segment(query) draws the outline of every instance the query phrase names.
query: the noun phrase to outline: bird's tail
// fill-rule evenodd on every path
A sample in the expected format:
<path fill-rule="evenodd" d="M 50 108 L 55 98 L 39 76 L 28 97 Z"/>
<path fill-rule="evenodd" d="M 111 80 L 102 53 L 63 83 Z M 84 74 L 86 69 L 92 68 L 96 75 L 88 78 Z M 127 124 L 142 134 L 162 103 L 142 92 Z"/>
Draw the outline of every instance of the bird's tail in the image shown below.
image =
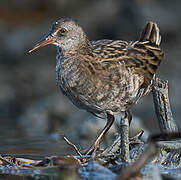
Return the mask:
<path fill-rule="evenodd" d="M 156 45 L 159 46 L 161 41 L 161 37 L 160 34 L 159 29 L 156 23 L 150 22 L 148 22 L 144 28 L 141 34 L 140 40 L 138 41 L 147 41 L 151 42 L 151 43 Z"/>
<path fill-rule="evenodd" d="M 161 38 L 160 34 L 159 29 L 156 23 L 150 22 L 148 22 L 144 28 L 141 34 L 140 38 L 136 44 L 135 43 L 135 48 L 138 48 L 142 50 L 142 52 L 144 52 L 143 56 L 140 56 L 140 60 L 144 65 L 145 66 L 142 70 L 145 75 L 145 79 L 144 82 L 143 87 L 147 87 L 150 83 L 157 70 L 157 69 L 163 58 L 163 53 L 160 46 Z"/>

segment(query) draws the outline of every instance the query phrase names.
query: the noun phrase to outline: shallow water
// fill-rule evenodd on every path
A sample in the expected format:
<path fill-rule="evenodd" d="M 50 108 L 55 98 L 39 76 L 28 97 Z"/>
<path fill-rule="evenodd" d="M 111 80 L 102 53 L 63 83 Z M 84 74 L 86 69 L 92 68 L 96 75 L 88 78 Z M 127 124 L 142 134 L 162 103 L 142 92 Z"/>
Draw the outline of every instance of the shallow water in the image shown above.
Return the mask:
<path fill-rule="evenodd" d="M 73 150 L 65 143 L 61 136 L 56 135 L 48 135 L 36 137 L 26 137 L 20 129 L 19 131 L 15 125 L 14 128 L 10 127 L 5 127 L 4 125 L 0 127 L 0 155 L 3 157 L 9 156 L 13 156 L 21 158 L 26 158 L 34 160 L 41 160 L 45 158 L 45 157 L 70 155 L 74 154 Z M 41 168 L 37 167 L 33 168 L 29 168 L 23 167 L 23 168 L 0 165 L 0 179 L 13 179 L 11 180 L 21 179 L 25 180 L 26 179 L 45 179 L 50 180 L 59 179 L 59 171 L 57 167 L 45 167 Z"/>

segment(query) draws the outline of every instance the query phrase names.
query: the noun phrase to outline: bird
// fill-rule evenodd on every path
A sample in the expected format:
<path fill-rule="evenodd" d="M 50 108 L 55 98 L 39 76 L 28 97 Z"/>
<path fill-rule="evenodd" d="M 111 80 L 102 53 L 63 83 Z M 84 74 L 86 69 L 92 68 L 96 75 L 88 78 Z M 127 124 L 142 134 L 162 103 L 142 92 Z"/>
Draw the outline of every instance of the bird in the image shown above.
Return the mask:
<path fill-rule="evenodd" d="M 74 105 L 81 109 L 86 110 L 96 116 L 103 115 L 107 119 L 107 123 L 96 140 L 85 154 L 89 155 L 96 151 L 98 148 L 105 135 L 112 125 L 115 119 L 115 114 L 124 112 L 131 122 L 130 108 L 138 102 L 140 98 L 148 94 L 158 67 L 163 58 L 163 53 L 160 46 L 161 40 L 161 36 L 157 24 L 153 22 L 147 22 L 143 29 L 139 38 L 137 41 L 129 41 L 105 39 L 93 41 L 89 40 L 88 36 L 78 22 L 70 18 L 62 18 L 52 24 L 49 32 L 43 40 L 32 48 L 29 52 L 31 52 L 41 47 L 51 44 L 55 45 L 57 48 L 56 63 L 56 82 L 63 94 L 69 98 Z"/>

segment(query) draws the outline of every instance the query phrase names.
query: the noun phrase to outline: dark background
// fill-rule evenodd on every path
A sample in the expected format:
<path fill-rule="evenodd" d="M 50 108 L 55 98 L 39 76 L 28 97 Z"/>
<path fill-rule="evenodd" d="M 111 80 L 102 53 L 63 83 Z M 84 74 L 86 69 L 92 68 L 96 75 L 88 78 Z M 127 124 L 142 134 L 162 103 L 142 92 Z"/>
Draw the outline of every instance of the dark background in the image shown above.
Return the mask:
<path fill-rule="evenodd" d="M 51 23 L 62 17 L 69 17 L 77 20 L 84 29 L 88 36 L 92 40 L 105 39 L 137 40 L 144 24 L 148 21 L 153 21 L 157 23 L 161 31 L 162 41 L 161 45 L 164 51 L 165 56 L 158 71 L 158 76 L 169 81 L 169 94 L 174 117 L 179 125 L 181 125 L 180 121 L 181 113 L 180 109 L 181 105 L 181 80 L 180 76 L 181 62 L 180 58 L 181 54 L 181 0 L 130 0 L 126 1 L 94 0 L 27 0 L 9 0 L 7 1 L 1 1 L 0 10 L 0 114 L 0 122 L 1 152 L 20 153 L 44 152 L 46 146 L 48 150 L 44 153 L 54 154 L 55 151 L 61 152 L 65 152 L 65 148 L 57 149 L 66 146 L 63 142 L 63 146 L 51 141 L 59 138 L 58 134 L 65 134 L 76 143 L 85 145 L 90 143 L 98 133 L 98 131 L 104 126 L 105 120 L 98 120 L 84 111 L 79 110 L 71 104 L 67 98 L 63 97 L 55 82 L 55 62 L 56 48 L 51 45 L 29 54 L 28 51 L 45 36 L 49 29 Z M 141 100 L 133 109 L 133 115 L 137 121 L 143 122 L 142 126 L 151 132 L 159 132 L 153 105 L 152 96 L 150 95 Z M 112 133 L 116 133 L 114 129 Z"/>

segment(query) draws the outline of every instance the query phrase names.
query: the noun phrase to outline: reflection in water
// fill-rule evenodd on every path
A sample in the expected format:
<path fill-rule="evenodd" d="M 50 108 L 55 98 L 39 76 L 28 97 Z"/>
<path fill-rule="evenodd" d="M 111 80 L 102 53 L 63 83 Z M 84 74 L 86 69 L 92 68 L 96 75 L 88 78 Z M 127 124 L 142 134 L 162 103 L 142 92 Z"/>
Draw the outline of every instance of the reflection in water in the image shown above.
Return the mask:
<path fill-rule="evenodd" d="M 60 136 L 59 140 L 55 140 L 52 136 L 30 137 L 19 137 L 13 136 L 15 137 L 0 136 L 0 151 L 2 156 L 5 155 L 13 155 L 17 157 L 24 157 L 36 159 L 40 159 L 46 156 L 53 156 L 57 155 L 60 156 L 65 155 L 72 154 L 71 148 L 66 144 L 61 136 Z"/>
<path fill-rule="evenodd" d="M 37 160 L 41 160 L 48 156 L 62 156 L 64 155 L 73 154 L 73 153 L 72 149 L 68 146 L 67 145 L 61 137 L 61 136 L 56 135 L 56 138 L 51 136 L 31 137 L 20 136 L 16 132 L 12 137 L 12 130 L 9 137 L 7 133 L 5 133 L 1 134 L 0 139 L 0 154 L 2 157 L 7 156 L 12 156 L 32 159 Z M 20 168 L 1 165 L 0 166 L 0 179 L 11 179 L 15 180 L 17 179 L 19 180 L 24 179 L 22 180 L 31 179 L 44 179 L 50 180 L 59 179 L 59 174 L 61 174 L 59 171 L 58 167 L 53 166 L 49 167 L 38 167 L 30 168 L 24 167 Z"/>

